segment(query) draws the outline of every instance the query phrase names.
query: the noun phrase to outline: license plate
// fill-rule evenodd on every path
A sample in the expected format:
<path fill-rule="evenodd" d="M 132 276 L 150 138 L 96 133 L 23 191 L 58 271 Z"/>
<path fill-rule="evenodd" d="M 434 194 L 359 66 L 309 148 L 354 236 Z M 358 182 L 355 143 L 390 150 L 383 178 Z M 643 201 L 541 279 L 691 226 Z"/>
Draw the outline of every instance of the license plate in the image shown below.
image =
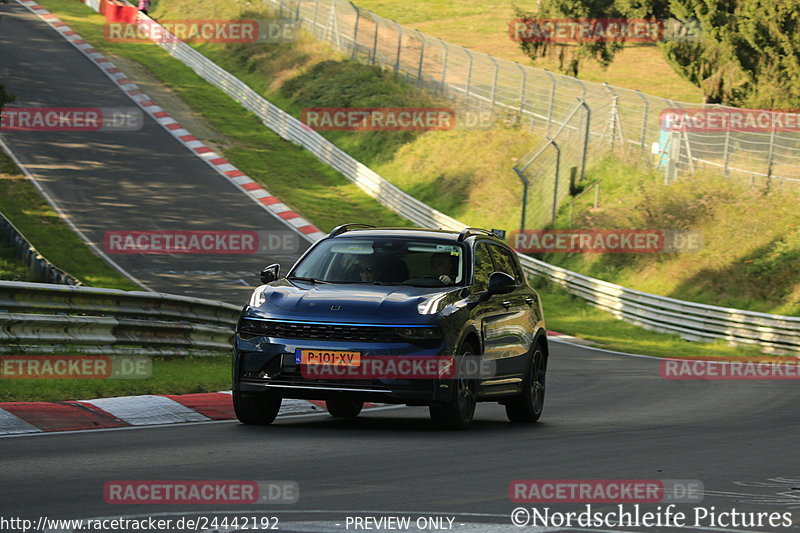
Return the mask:
<path fill-rule="evenodd" d="M 360 366 L 360 361 L 361 353 L 357 352 L 309 349 L 297 349 L 295 353 L 295 361 L 297 364 L 312 365 L 324 365 L 354 367 Z"/>

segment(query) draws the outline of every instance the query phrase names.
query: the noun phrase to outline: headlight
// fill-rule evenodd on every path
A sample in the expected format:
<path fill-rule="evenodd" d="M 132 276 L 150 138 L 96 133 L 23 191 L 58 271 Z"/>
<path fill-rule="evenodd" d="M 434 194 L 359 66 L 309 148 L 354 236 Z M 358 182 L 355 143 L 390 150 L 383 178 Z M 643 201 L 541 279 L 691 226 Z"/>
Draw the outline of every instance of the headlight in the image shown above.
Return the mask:
<path fill-rule="evenodd" d="M 408 340 L 433 340 L 441 338 L 441 332 L 439 328 L 435 326 L 422 326 L 420 327 L 398 327 L 394 328 L 395 335 Z"/>
<path fill-rule="evenodd" d="M 237 328 L 239 332 L 262 336 L 268 334 L 269 327 L 269 323 L 263 321 L 245 318 L 241 319 Z"/>
<path fill-rule="evenodd" d="M 446 296 L 446 294 L 442 294 L 429 299 L 425 300 L 418 304 L 418 312 L 423 315 L 428 314 L 434 314 L 438 313 L 441 309 Z"/>
<path fill-rule="evenodd" d="M 250 298 L 248 305 L 251 307 L 260 307 L 267 299 L 265 292 L 269 287 L 266 285 L 262 285 L 255 289 Z"/>

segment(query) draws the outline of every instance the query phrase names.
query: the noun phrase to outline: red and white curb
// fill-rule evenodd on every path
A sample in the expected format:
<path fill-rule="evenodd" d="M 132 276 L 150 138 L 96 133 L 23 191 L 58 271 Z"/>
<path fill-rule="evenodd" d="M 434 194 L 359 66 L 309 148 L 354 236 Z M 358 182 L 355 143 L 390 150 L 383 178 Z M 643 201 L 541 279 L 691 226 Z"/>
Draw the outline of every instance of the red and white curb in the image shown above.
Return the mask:
<path fill-rule="evenodd" d="M 553 340 L 559 342 L 563 342 L 576 344 L 583 345 L 590 345 L 597 344 L 593 341 L 577 337 L 548 330 L 547 335 L 548 340 Z"/>
<path fill-rule="evenodd" d="M 0 403 L 0 436 L 95 429 L 104 429 L 197 422 L 204 422 L 235 419 L 231 392 L 176 395 L 151 395 L 118 397 L 76 401 L 42 402 L 10 402 Z M 284 399 L 278 417 L 326 412 L 325 404 L 321 401 Z M 369 403 L 364 406 L 370 408 L 378 406 Z"/>
<path fill-rule="evenodd" d="M 27 0 L 15 0 L 36 15 L 54 29 L 105 73 L 125 94 L 182 144 L 235 185 L 269 213 L 311 242 L 321 239 L 325 234 L 282 202 L 245 174 L 194 136 L 159 106 L 140 88 L 107 58 L 57 17 L 33 1 Z"/>

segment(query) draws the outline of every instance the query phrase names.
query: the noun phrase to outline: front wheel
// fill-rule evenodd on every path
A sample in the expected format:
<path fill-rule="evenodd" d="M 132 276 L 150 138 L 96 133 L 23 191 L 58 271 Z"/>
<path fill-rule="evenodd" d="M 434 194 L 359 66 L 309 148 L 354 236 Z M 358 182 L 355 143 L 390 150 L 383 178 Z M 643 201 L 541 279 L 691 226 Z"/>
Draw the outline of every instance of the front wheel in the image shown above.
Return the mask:
<path fill-rule="evenodd" d="M 507 416 L 512 423 L 534 423 L 540 418 L 543 408 L 545 389 L 546 360 L 541 346 L 537 344 L 532 355 L 528 372 L 524 382 L 522 394 L 508 400 L 505 405 Z"/>
<path fill-rule="evenodd" d="M 356 418 L 360 413 L 363 407 L 363 401 L 350 400 L 346 399 L 337 399 L 333 400 L 326 400 L 326 406 L 328 411 L 331 416 L 338 418 Z"/>
<path fill-rule="evenodd" d="M 277 416 L 282 402 L 282 397 L 272 392 L 264 394 L 248 394 L 237 391 L 233 391 L 233 400 L 234 410 L 238 420 L 243 424 L 254 425 L 267 425 L 272 423 Z"/>
<path fill-rule="evenodd" d="M 473 418 L 476 407 L 476 384 L 474 379 L 470 379 L 465 369 L 466 356 L 474 355 L 475 351 L 471 345 L 467 344 L 462 347 L 456 377 L 453 381 L 455 385 L 453 396 L 449 401 L 432 405 L 429 408 L 431 418 L 435 426 L 440 429 L 465 429 L 469 427 Z"/>

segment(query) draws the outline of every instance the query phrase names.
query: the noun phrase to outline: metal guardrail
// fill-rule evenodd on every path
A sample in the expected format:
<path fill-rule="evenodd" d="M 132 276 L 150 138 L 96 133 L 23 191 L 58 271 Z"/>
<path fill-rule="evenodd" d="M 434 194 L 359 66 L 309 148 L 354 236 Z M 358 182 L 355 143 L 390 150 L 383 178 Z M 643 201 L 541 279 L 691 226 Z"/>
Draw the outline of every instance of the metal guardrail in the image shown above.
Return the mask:
<path fill-rule="evenodd" d="M 240 308 L 232 304 L 189 297 L 158 293 L 19 282 L 0 282 L 0 353 L 85 353 L 155 355 L 217 355 L 230 353 L 232 337 Z"/>
<path fill-rule="evenodd" d="M 755 345 L 770 353 L 800 353 L 800 318 L 752 312 L 689 302 L 641 292 L 579 274 L 524 255 L 519 256 L 527 273 L 544 277 L 594 306 L 612 313 L 616 317 L 651 330 L 681 335 L 687 339 L 708 341 L 720 338 L 733 343 Z M 298 120 L 266 100 L 234 76 L 185 43 L 174 38 L 166 42 L 157 42 L 159 46 L 191 68 L 204 79 L 219 88 L 240 104 L 261 118 L 264 124 L 282 137 L 311 151 L 317 158 L 333 167 L 383 205 L 420 226 L 462 230 L 466 225 L 411 197 Z M 158 24 L 147 16 L 140 14 L 139 24 Z"/>
<path fill-rule="evenodd" d="M 79 286 L 83 284 L 72 275 L 58 268 L 40 254 L 22 233 L 0 212 L 0 238 L 10 244 L 13 248 L 15 253 L 38 278 L 47 283 L 74 285 Z"/>

